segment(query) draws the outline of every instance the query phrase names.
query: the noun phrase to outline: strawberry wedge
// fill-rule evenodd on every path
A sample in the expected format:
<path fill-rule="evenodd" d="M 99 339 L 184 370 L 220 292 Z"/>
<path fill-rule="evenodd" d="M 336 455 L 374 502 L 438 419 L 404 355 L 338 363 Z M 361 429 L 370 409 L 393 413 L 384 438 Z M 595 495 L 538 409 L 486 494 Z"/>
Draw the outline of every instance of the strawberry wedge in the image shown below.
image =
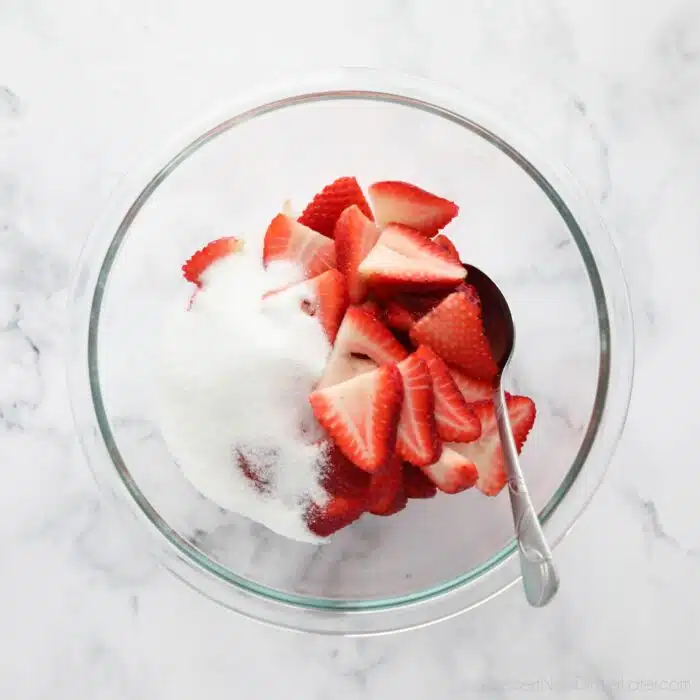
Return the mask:
<path fill-rule="evenodd" d="M 435 416 L 439 437 L 445 441 L 471 442 L 479 437 L 481 433 L 481 424 L 476 414 L 467 404 L 446 364 L 433 350 L 426 346 L 420 346 L 415 354 L 425 362 L 432 380 L 435 402 Z"/>
<path fill-rule="evenodd" d="M 477 487 L 482 493 L 491 496 L 497 495 L 507 483 L 507 475 L 498 430 L 493 401 L 483 401 L 472 406 L 480 420 L 482 428 L 481 437 L 476 441 L 467 444 L 461 443 L 448 443 L 445 448 L 453 450 L 466 459 L 474 463 L 478 474 Z M 529 398 L 521 396 L 506 396 L 506 404 L 518 452 L 520 452 L 535 421 L 536 409 L 534 402 Z"/>
<path fill-rule="evenodd" d="M 243 242 L 235 237 L 224 237 L 211 242 L 192 255 L 182 267 L 182 271 L 186 280 L 195 284 L 200 288 L 202 285 L 202 275 L 208 267 L 217 261 L 229 255 L 240 252 L 243 248 Z"/>
<path fill-rule="evenodd" d="M 433 236 L 456 216 L 459 210 L 458 206 L 452 202 L 411 184 L 399 181 L 384 181 L 375 183 L 368 188 L 368 193 L 378 224 L 382 227 L 392 223 L 405 224 L 429 237 Z"/>
<path fill-rule="evenodd" d="M 462 265 L 454 261 L 444 249 L 413 229 L 399 224 L 391 224 L 385 228 L 376 244 L 358 267 L 359 274 L 369 287 L 385 292 L 450 290 L 460 284 L 466 276 L 466 272 Z"/>
<path fill-rule="evenodd" d="M 399 362 L 408 356 L 408 352 L 373 312 L 361 307 L 351 306 L 346 312 L 336 337 L 334 346 L 326 365 L 319 387 L 324 388 L 339 383 L 379 365 Z"/>
<path fill-rule="evenodd" d="M 360 375 L 339 384 L 313 392 L 309 399 L 315 417 L 344 455 L 357 466 L 371 473 L 376 472 L 386 465 L 394 449 L 397 427 L 403 395 L 401 376 L 395 365 L 388 365 Z"/>
<path fill-rule="evenodd" d="M 340 496 L 333 496 L 323 505 L 312 503 L 306 513 L 305 518 L 309 531 L 321 537 L 327 537 L 358 520 L 367 510 L 367 498 Z"/>
<path fill-rule="evenodd" d="M 476 466 L 473 461 L 456 450 L 454 443 L 448 443 L 443 446 L 441 455 L 438 461 L 431 465 L 422 469 L 423 473 L 433 482 L 440 491 L 450 494 L 456 494 L 472 487 L 477 483 L 479 476 Z"/>
<path fill-rule="evenodd" d="M 397 365 L 403 382 L 403 401 L 397 431 L 396 452 L 404 460 L 417 467 L 427 466 L 435 462 L 440 454 L 441 446 L 435 421 L 435 400 L 430 372 L 427 365 L 415 352 Z"/>
<path fill-rule="evenodd" d="M 425 344 L 430 347 L 446 362 L 455 365 L 477 380 L 491 381 L 500 371 L 492 356 L 484 328 L 479 308 L 462 292 L 454 292 L 446 297 L 438 306 L 418 321 L 410 330 L 410 336 L 413 343 L 417 345 Z"/>
<path fill-rule="evenodd" d="M 344 210 L 335 224 L 334 233 L 338 269 L 347 277 L 350 301 L 355 304 L 363 302 L 366 296 L 366 282 L 359 276 L 358 267 L 369 253 L 379 238 L 379 232 L 375 223 L 364 214 L 357 205 L 353 205 Z"/>
<path fill-rule="evenodd" d="M 335 246 L 332 240 L 307 227 L 284 214 L 278 214 L 272 221 L 265 234 L 263 249 L 263 262 L 265 267 L 274 261 L 289 261 L 301 265 L 307 278 L 312 278 L 328 270 L 336 267 L 336 259 Z"/>
<path fill-rule="evenodd" d="M 335 225 L 343 211 L 354 204 L 365 217 L 372 219 L 372 213 L 362 190 L 355 177 L 341 177 L 333 182 L 316 195 L 304 210 L 298 220 L 302 224 L 328 237 L 333 237 Z"/>

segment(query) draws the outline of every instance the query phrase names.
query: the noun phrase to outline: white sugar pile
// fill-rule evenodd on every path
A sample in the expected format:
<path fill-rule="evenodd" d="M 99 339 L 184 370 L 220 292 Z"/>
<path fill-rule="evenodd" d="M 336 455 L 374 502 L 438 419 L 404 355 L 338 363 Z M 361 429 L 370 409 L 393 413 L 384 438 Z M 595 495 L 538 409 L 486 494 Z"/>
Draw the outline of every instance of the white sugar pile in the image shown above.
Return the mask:
<path fill-rule="evenodd" d="M 300 302 L 309 286 L 300 284 L 294 291 L 262 299 L 265 292 L 301 280 L 298 267 L 279 262 L 264 271 L 257 250 L 225 257 L 208 268 L 190 309 L 178 309 L 166 320 L 163 342 L 156 369 L 156 394 L 161 430 L 170 450 L 188 480 L 202 494 L 224 508 L 244 515 L 287 537 L 303 541 L 319 541 L 307 528 L 303 517 L 310 499 L 322 505 L 328 497 L 318 481 L 323 465 L 322 447 L 311 444 L 316 425 L 307 399 L 324 368 L 330 347 L 319 320 L 302 312 Z M 240 462 L 258 479 L 258 485 L 242 473 Z"/>

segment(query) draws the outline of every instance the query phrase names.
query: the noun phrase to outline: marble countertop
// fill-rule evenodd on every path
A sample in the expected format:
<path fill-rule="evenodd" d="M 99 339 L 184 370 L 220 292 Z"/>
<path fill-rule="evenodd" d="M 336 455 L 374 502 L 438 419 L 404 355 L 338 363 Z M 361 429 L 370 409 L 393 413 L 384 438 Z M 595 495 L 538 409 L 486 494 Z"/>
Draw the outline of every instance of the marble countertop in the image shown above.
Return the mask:
<path fill-rule="evenodd" d="M 439 698 L 468 697 L 507 699 L 547 696 L 578 699 L 696 697 L 700 690 L 700 519 L 693 504 L 700 482 L 694 451 L 697 420 L 689 399 L 700 392 L 700 376 L 681 370 L 695 358 L 699 340 L 691 311 L 700 295 L 700 207 L 700 6 L 693 0 L 594 0 L 576 4 L 561 0 L 386 0 L 259 2 L 244 6 L 217 1 L 6 0 L 0 3 L 0 438 L 4 487 L 0 492 L 0 697 L 15 700 L 118 700 L 214 698 Z M 258 81 L 260 76 L 342 64 L 394 68 L 458 84 L 500 71 L 521 77 L 511 85 L 491 85 L 494 96 L 518 110 L 518 117 L 547 138 L 588 188 L 614 232 L 630 285 L 637 331 L 637 366 L 633 402 L 626 431 L 603 487 L 575 529 L 556 551 L 564 584 L 554 604 L 538 612 L 528 608 L 518 586 L 472 613 L 415 633 L 361 640 L 295 636 L 234 617 L 182 585 L 127 541 L 94 485 L 73 435 L 64 376 L 66 286 L 88 227 L 139 147 L 195 116 L 218 95 Z"/>

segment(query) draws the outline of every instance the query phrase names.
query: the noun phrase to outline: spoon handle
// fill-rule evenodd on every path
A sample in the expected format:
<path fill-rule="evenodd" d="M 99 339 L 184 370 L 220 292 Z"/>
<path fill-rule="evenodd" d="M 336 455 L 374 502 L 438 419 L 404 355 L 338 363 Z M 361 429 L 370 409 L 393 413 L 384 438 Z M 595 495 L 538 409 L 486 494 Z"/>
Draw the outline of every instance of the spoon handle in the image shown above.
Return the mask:
<path fill-rule="evenodd" d="M 547 604 L 557 592 L 559 585 L 559 578 L 552 560 L 552 554 L 543 532 L 524 480 L 507 409 L 503 387 L 500 382 L 494 393 L 497 421 L 509 483 L 509 493 L 519 551 L 523 584 L 528 602 L 535 607 L 541 607 Z"/>

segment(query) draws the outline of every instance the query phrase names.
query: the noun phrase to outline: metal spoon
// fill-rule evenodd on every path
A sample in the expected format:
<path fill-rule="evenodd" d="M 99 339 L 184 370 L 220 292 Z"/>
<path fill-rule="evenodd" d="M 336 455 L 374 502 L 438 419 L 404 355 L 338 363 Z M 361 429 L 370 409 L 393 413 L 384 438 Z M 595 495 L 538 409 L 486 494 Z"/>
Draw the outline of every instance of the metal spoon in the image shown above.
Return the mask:
<path fill-rule="evenodd" d="M 494 358 L 500 370 L 495 381 L 493 399 L 495 406 L 498 426 L 509 483 L 509 493 L 520 557 L 522 579 L 528 603 L 536 607 L 542 607 L 552 599 L 559 587 L 559 578 L 553 564 L 551 551 L 545 537 L 525 483 L 518 456 L 507 409 L 502 379 L 513 352 L 515 341 L 515 329 L 509 306 L 497 285 L 481 270 L 471 265 L 465 265 L 467 272 L 467 282 L 475 287 L 480 297 L 485 331 Z"/>

